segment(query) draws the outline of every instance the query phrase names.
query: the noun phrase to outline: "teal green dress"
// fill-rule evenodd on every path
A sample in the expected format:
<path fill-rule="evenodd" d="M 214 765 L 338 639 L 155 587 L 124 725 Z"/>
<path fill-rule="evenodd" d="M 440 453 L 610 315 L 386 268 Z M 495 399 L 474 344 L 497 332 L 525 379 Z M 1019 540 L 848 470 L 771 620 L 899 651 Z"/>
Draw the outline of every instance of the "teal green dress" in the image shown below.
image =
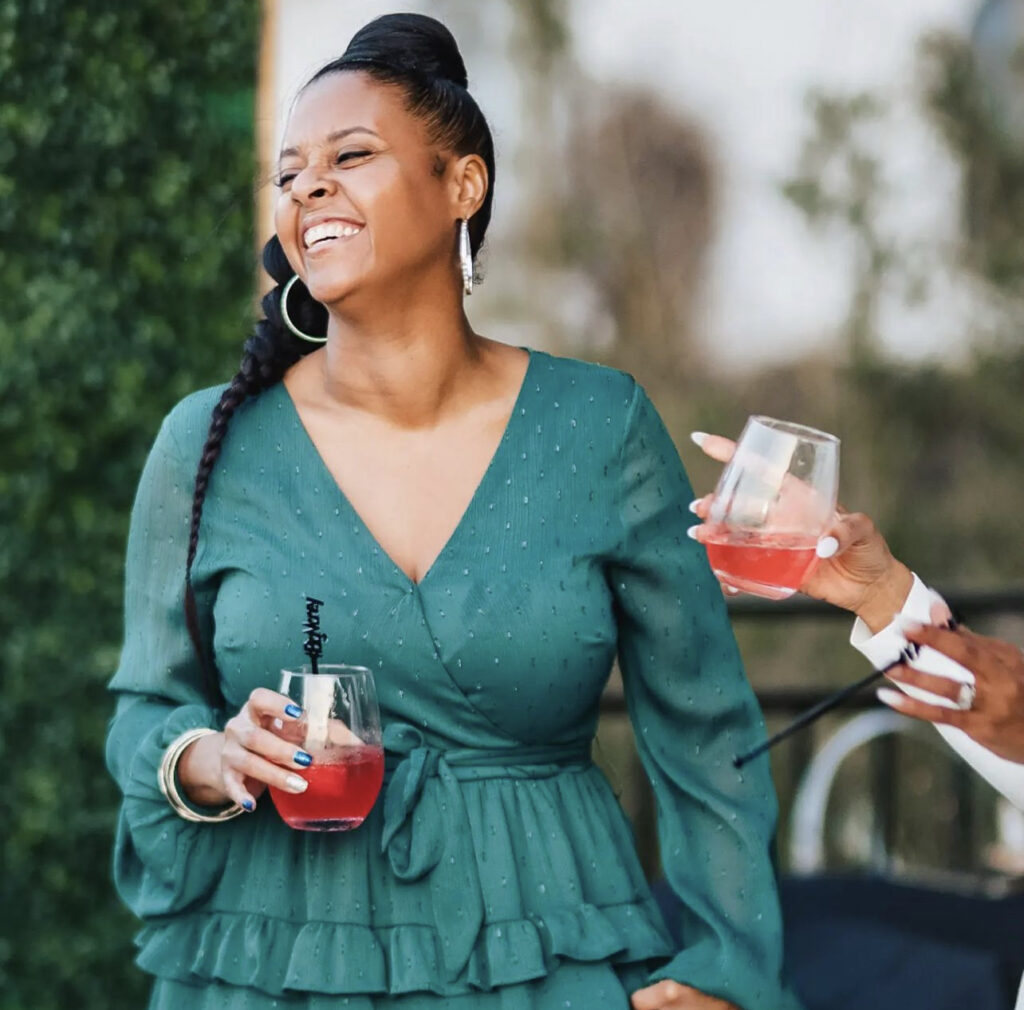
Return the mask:
<path fill-rule="evenodd" d="M 301 630 L 307 593 L 324 601 L 325 661 L 364 665 L 376 674 L 389 768 L 381 798 L 361 829 L 341 834 L 306 833 L 287 828 L 265 795 L 253 814 L 216 824 L 186 822 L 175 815 L 157 788 L 157 768 L 165 746 L 190 727 L 223 725 L 226 711 L 213 707 L 183 622 L 182 588 L 193 478 L 218 388 L 191 395 L 169 413 L 146 464 L 134 508 L 127 556 L 125 645 L 113 683 L 118 703 L 108 740 L 108 764 L 123 793 L 115 856 L 115 885 L 143 923 L 137 963 L 156 977 L 151 1008 L 498 1010 L 557 1007 L 627 1010 L 632 990 L 670 977 L 753 1010 L 782 1007 L 780 915 L 770 851 L 777 810 L 766 759 L 739 773 L 730 758 L 763 737 L 762 717 L 742 669 L 721 594 L 700 547 L 686 536 L 692 492 L 676 451 L 650 400 L 630 376 L 599 366 L 534 352 L 504 436 L 457 529 L 418 585 L 391 561 L 333 481 L 281 383 L 244 405 L 233 418 L 211 481 L 194 575 L 201 619 L 230 716 L 257 686 L 277 687 L 280 669 L 304 662 Z M 631 830 L 607 780 L 589 758 L 601 694 L 617 653 L 641 759 L 656 792 L 664 872 L 684 907 L 682 949 L 672 943 L 638 864 Z"/>

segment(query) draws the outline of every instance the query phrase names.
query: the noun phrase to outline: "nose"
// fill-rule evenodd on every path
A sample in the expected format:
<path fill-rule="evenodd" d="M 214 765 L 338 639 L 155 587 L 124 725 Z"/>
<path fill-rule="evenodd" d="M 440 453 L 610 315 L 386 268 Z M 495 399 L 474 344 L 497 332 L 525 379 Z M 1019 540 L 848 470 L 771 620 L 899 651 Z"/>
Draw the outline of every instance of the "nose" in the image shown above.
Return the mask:
<path fill-rule="evenodd" d="M 293 178 L 290 189 L 293 200 L 305 204 L 329 196 L 336 187 L 330 177 L 322 174 L 317 166 L 310 165 L 303 169 Z"/>

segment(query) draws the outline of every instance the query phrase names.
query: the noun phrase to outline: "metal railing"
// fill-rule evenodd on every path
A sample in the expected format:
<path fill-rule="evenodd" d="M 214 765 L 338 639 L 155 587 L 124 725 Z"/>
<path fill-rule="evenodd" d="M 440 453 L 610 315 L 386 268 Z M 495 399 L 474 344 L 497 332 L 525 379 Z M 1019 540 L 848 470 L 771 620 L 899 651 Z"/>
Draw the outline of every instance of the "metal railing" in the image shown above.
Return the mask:
<path fill-rule="evenodd" d="M 901 740 L 897 734 L 875 740 L 869 751 L 869 779 L 875 806 L 870 860 L 875 869 L 887 869 L 894 846 L 897 821 L 897 779 L 893 772 L 900 758 Z M 850 624 L 850 613 L 802 596 L 776 602 L 747 597 L 728 602 L 729 614 L 738 627 L 747 623 L 829 621 Z M 995 590 L 972 590 L 939 587 L 939 591 L 966 623 L 1008 614 L 1024 615 L 1024 585 Z M 639 760 L 633 762 L 627 787 L 632 793 L 634 827 L 642 862 L 649 873 L 657 873 L 658 862 L 654 799 Z M 968 865 L 975 842 L 977 814 L 971 769 L 961 761 L 953 764 L 953 786 L 959 813 L 955 820 L 950 857 L 953 864 Z M 835 685 L 820 688 L 792 685 L 758 687 L 756 694 L 767 720 L 784 722 L 823 700 L 835 690 Z M 821 726 L 813 725 L 786 740 L 780 747 L 788 748 L 784 781 L 778 783 L 780 793 L 792 797 L 821 741 Z M 842 711 L 849 713 L 860 712 L 879 706 L 872 690 L 867 690 L 845 701 Z M 619 716 L 626 714 L 625 702 L 621 691 L 606 691 L 601 704 L 602 715 Z"/>

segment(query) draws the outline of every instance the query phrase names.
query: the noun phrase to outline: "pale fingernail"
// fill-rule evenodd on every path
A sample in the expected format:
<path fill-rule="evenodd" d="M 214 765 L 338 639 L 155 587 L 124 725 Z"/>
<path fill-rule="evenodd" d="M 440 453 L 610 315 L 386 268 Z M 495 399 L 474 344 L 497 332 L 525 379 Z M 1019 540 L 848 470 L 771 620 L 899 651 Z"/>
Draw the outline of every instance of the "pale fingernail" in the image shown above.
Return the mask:
<path fill-rule="evenodd" d="M 709 436 L 707 432 L 695 431 L 690 433 L 689 437 L 698 447 L 702 447 Z"/>
<path fill-rule="evenodd" d="M 818 558 L 825 559 L 832 557 L 837 553 L 839 546 L 838 540 L 832 536 L 826 536 L 819 540 L 816 547 L 816 554 Z"/>
<path fill-rule="evenodd" d="M 275 717 L 272 722 L 273 729 L 279 730 L 283 729 L 283 720 L 277 717 Z"/>
<path fill-rule="evenodd" d="M 286 787 L 290 792 L 299 793 L 304 792 L 308 786 L 308 782 L 298 775 L 289 775 L 286 780 Z"/>
<path fill-rule="evenodd" d="M 876 696 L 878 700 L 890 707 L 899 708 L 903 700 L 903 696 L 899 691 L 884 687 L 876 689 Z"/>
<path fill-rule="evenodd" d="M 688 506 L 688 510 L 695 515 L 698 514 L 698 509 L 701 499 L 694 499 Z"/>
<path fill-rule="evenodd" d="M 688 537 L 694 540 L 698 540 L 697 534 L 698 524 L 688 527 L 686 531 Z"/>

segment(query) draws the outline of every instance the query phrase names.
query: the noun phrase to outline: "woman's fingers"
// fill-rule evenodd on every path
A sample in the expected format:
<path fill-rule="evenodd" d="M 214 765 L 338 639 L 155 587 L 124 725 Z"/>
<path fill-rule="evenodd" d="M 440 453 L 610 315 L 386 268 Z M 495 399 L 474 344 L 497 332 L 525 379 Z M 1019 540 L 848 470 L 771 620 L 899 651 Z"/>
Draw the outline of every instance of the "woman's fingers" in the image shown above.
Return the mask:
<path fill-rule="evenodd" d="M 265 783 L 269 786 L 293 793 L 302 793 L 309 785 L 300 775 L 276 764 L 254 752 L 244 748 L 235 740 L 228 736 L 224 749 L 223 758 L 225 780 L 231 772 Z"/>
<path fill-rule="evenodd" d="M 631 996 L 631 1010 L 737 1010 L 733 1004 L 719 998 L 708 995 L 690 986 L 670 980 L 664 980 L 635 992 Z"/>
<path fill-rule="evenodd" d="M 932 625 L 918 625 L 911 622 L 901 621 L 901 629 L 908 640 L 937 650 L 973 672 L 977 676 L 984 676 L 987 671 L 987 660 L 993 659 L 1000 646 L 1004 644 L 978 636 L 964 628 L 951 629 Z"/>
<path fill-rule="evenodd" d="M 722 436 L 699 432 L 692 432 L 690 436 L 691 440 L 700 447 L 703 452 L 714 460 L 725 463 L 729 462 L 734 454 L 736 446 L 735 441 Z"/>
<path fill-rule="evenodd" d="M 941 723 L 963 729 L 965 717 L 969 714 L 961 709 L 929 704 L 910 697 L 897 690 L 889 688 L 879 688 L 876 692 L 879 701 L 898 712 L 919 720 L 935 723 Z"/>
<path fill-rule="evenodd" d="M 961 691 L 962 683 L 949 677 L 927 673 L 916 669 L 908 665 L 900 665 L 889 672 L 888 677 L 898 684 L 905 684 L 922 690 L 939 697 L 945 698 L 954 703 L 958 702 Z"/>
<path fill-rule="evenodd" d="M 836 544 L 832 554 L 840 554 L 855 545 L 867 544 L 873 537 L 877 537 L 884 544 L 870 517 L 863 513 L 840 513 L 835 519 L 823 540 L 830 539 Z M 819 557 L 827 557 L 832 555 L 822 554 L 819 549 Z"/>
<path fill-rule="evenodd" d="M 708 494 L 691 502 L 688 507 L 690 512 L 696 515 L 703 520 L 707 520 L 713 499 L 713 494 Z"/>
<path fill-rule="evenodd" d="M 225 792 L 232 801 L 242 806 L 245 810 L 252 812 L 256 805 L 256 799 L 245 786 L 244 777 L 230 768 L 225 768 L 222 772 L 223 787 Z"/>
<path fill-rule="evenodd" d="M 230 720 L 225 729 L 225 736 L 239 745 L 245 750 L 255 753 L 279 765 L 290 768 L 307 768 L 312 762 L 312 756 L 293 743 L 249 721 L 250 720 Z"/>
<path fill-rule="evenodd" d="M 252 714 L 254 722 L 261 722 L 264 718 L 271 719 L 293 720 L 301 715 L 301 709 L 293 703 L 289 697 L 266 688 L 256 688 L 251 693 L 246 705 Z"/>

